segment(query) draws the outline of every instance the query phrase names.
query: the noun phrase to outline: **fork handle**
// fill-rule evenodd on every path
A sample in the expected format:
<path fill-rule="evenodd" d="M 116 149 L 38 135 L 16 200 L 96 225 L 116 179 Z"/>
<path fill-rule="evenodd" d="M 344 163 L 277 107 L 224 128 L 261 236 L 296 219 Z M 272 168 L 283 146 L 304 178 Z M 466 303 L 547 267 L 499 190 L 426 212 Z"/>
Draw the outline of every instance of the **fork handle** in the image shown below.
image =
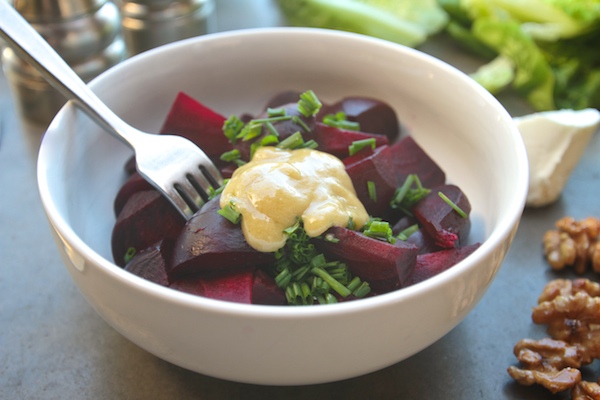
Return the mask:
<path fill-rule="evenodd" d="M 32 26 L 5 0 L 0 0 L 0 35 L 16 53 L 32 66 L 38 70 L 47 81 L 66 97 L 72 101 L 89 116 L 102 126 L 106 130 L 133 148 L 135 139 L 140 132 L 128 124 L 115 114 L 103 101 L 99 99 L 79 76 Z"/>

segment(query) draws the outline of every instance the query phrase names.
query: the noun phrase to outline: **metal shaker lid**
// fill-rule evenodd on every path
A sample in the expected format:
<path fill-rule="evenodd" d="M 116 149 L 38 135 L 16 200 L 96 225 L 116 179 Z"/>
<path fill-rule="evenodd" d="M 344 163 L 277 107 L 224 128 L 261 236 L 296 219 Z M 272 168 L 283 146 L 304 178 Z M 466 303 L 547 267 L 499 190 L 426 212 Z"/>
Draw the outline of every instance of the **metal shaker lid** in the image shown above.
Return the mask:
<path fill-rule="evenodd" d="M 31 23 L 47 23 L 62 22 L 80 17 L 80 16 L 91 13 L 97 10 L 105 4 L 107 0 L 17 0 L 13 0 L 13 7 L 26 19 Z"/>

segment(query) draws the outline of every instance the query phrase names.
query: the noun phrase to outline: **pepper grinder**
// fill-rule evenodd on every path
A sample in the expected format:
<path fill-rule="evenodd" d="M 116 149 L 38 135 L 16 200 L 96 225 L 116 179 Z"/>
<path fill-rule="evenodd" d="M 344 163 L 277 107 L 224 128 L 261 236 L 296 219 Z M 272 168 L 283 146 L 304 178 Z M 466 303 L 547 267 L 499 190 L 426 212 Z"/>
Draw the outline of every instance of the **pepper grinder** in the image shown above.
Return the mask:
<path fill-rule="evenodd" d="M 118 8 L 115 3 L 107 0 L 13 0 L 13 6 L 63 58 L 84 81 L 88 81 L 126 58 L 126 48 L 120 33 L 120 20 Z M 38 124 L 47 125 L 66 101 L 65 97 L 57 91 L 31 66 L 24 61 L 11 49 L 7 47 L 2 50 L 3 68 L 18 110 L 22 118 Z"/>
<path fill-rule="evenodd" d="M 182 39 L 193 37 L 208 33 L 213 30 L 213 24 L 214 0 L 117 0 L 121 14 L 121 22 L 123 35 L 129 55 L 134 55 L 158 46 Z"/>

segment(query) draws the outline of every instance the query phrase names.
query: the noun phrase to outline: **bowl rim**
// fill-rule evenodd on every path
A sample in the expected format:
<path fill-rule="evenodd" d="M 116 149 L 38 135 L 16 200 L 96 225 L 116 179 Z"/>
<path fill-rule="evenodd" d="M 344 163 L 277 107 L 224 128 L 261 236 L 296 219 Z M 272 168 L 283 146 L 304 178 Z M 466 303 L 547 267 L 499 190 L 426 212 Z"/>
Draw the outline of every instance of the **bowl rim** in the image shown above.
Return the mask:
<path fill-rule="evenodd" d="M 102 256 L 85 243 L 75 232 L 61 215 L 51 195 L 47 173 L 48 159 L 52 158 L 47 149 L 54 147 L 52 131 L 56 131 L 67 115 L 76 112 L 76 108 L 70 100 L 57 114 L 48 127 L 41 144 L 38 159 L 38 186 L 42 203 L 51 226 L 61 239 L 63 246 L 72 247 L 73 252 L 85 255 L 93 265 L 86 261 L 86 267 L 98 268 L 123 284 L 145 293 L 182 306 L 218 313 L 245 317 L 278 318 L 329 318 L 332 314 L 339 315 L 349 314 L 391 305 L 421 296 L 455 279 L 475 268 L 478 263 L 511 236 L 516 228 L 525 205 L 528 183 L 528 165 L 526 151 L 520 135 L 508 112 L 495 97 L 461 71 L 440 59 L 415 49 L 381 39 L 355 33 L 317 28 L 270 27 L 243 29 L 214 33 L 170 43 L 134 56 L 104 72 L 90 82 L 92 89 L 128 65 L 142 62 L 160 52 L 171 51 L 198 43 L 225 39 L 258 36 L 307 35 L 322 36 L 387 48 L 395 52 L 401 52 L 430 64 L 460 80 L 492 107 L 505 122 L 512 121 L 507 125 L 514 142 L 514 159 L 520 174 L 514 185 L 514 201 L 506 212 L 507 218 L 500 219 L 489 235 L 473 253 L 450 269 L 412 286 L 376 296 L 353 301 L 315 307 L 298 307 L 244 304 L 212 299 L 186 293 L 156 284 L 126 271 Z"/>

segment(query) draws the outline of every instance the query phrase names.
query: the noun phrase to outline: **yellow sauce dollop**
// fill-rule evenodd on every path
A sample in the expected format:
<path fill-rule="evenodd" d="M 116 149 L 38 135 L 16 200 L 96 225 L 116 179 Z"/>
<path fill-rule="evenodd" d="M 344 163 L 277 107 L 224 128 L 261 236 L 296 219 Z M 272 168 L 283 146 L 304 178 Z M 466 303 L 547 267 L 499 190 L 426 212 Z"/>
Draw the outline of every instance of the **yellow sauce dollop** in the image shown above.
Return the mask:
<path fill-rule="evenodd" d="M 256 151 L 251 161 L 236 170 L 221 195 L 220 204 L 222 208 L 229 204 L 242 215 L 241 226 L 246 240 L 254 249 L 264 252 L 273 252 L 284 246 L 287 236 L 283 230 L 294 225 L 299 217 L 302 221 L 304 228 L 309 237 L 317 237 L 333 226 L 347 227 L 350 217 L 356 228 L 360 229 L 368 220 L 369 216 L 356 194 L 355 190 L 342 162 L 338 158 L 326 153 L 310 149 L 286 150 L 273 147 L 262 147 Z"/>

